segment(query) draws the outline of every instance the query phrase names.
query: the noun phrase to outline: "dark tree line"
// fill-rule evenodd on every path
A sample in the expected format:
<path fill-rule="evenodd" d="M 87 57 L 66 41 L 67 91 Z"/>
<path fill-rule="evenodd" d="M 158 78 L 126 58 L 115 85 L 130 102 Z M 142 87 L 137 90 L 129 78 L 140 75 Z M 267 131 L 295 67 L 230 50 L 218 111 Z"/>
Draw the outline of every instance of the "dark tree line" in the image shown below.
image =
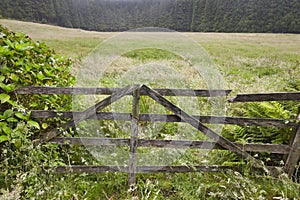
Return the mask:
<path fill-rule="evenodd" d="M 143 27 L 160 27 L 167 28 L 179 31 L 226 32 L 253 32 L 300 33 L 300 0 L 0 0 L 0 14 L 3 17 L 52 24 L 66 27 L 81 28 L 89 30 L 106 31 L 121 31 Z"/>

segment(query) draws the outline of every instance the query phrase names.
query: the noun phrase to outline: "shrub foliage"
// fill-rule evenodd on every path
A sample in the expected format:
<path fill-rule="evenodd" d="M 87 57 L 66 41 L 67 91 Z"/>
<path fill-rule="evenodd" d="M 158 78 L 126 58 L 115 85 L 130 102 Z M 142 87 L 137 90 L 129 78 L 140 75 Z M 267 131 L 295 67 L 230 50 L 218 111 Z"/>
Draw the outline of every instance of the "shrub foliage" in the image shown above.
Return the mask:
<path fill-rule="evenodd" d="M 59 95 L 53 95 L 49 96 L 45 95 L 16 95 L 13 91 L 22 86 L 69 86 L 73 84 L 74 79 L 69 70 L 72 65 L 72 61 L 59 56 L 52 50 L 43 43 L 37 42 L 34 41 L 24 34 L 12 32 L 0 25 L 0 84 L 1 94 L 0 92 L 1 110 L 0 120 L 1 126 L 0 133 L 2 142 L 10 138 L 9 137 L 10 133 L 19 121 L 27 121 L 27 124 L 39 129 L 39 125 L 33 121 L 28 119 L 29 113 L 25 113 L 24 109 L 28 110 L 33 109 L 61 109 L 61 105 L 69 105 L 70 97 Z M 44 124 L 44 128 L 48 125 Z"/>
<path fill-rule="evenodd" d="M 55 120 L 49 121 L 35 121 L 31 119 L 28 110 L 37 109 L 70 109 L 67 107 L 62 108 L 61 105 L 66 106 L 70 105 L 71 98 L 63 95 L 17 95 L 14 91 L 18 88 L 24 86 L 69 86 L 73 84 L 75 78 L 69 73 L 72 66 L 72 61 L 57 55 L 43 43 L 36 42 L 24 34 L 12 32 L 0 25 L 0 129 L 0 197 L 8 199 L 18 199 L 21 197 L 27 199 L 38 196 L 38 191 L 44 191 L 47 184 L 45 181 L 48 178 L 42 166 L 51 166 L 63 162 L 57 146 L 53 145 L 34 146 L 32 140 L 35 137 L 40 133 L 41 129 L 46 129 L 50 124 L 57 123 Z"/>

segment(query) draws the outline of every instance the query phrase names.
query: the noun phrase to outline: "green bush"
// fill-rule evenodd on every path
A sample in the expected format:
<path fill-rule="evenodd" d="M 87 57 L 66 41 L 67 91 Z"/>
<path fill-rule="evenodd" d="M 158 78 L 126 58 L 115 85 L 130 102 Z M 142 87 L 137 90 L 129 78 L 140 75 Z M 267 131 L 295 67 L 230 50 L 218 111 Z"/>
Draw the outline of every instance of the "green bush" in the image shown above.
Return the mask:
<path fill-rule="evenodd" d="M 62 110 L 71 108 L 71 96 L 61 95 L 18 95 L 13 91 L 22 86 L 72 86 L 75 78 L 69 73 L 72 66 L 72 61 L 57 55 L 43 43 L 36 42 L 32 40 L 24 34 L 12 32 L 0 25 L 0 129 L 0 198 L 13 199 L 25 199 L 36 198 L 42 195 L 41 191 L 45 191 L 47 186 L 47 181 L 52 175 L 45 166 L 54 166 L 64 164 L 63 156 L 61 155 L 60 146 L 49 144 L 34 146 L 32 140 L 40 133 L 41 129 L 45 129 L 51 124 L 58 123 L 54 120 L 42 121 L 35 121 L 31 119 L 28 110 L 39 109 L 45 110 L 50 109 Z"/>
<path fill-rule="evenodd" d="M 69 109 L 71 100 L 71 98 L 65 95 L 18 95 L 12 91 L 23 86 L 69 86 L 73 84 L 74 78 L 70 73 L 70 69 L 72 65 L 72 60 L 64 58 L 55 54 L 55 52 L 49 48 L 43 43 L 35 42 L 23 33 L 18 33 L 12 32 L 0 25 L 0 98 L 1 108 L 0 121 L 1 125 L 0 132 L 0 142 L 8 140 L 10 133 L 16 126 L 18 122 L 25 121 L 39 130 L 39 124 L 29 119 L 28 114 L 24 110 L 43 109 Z M 48 126 L 46 123 L 42 126 L 45 128 Z M 61 106 L 69 106 L 64 108 Z"/>

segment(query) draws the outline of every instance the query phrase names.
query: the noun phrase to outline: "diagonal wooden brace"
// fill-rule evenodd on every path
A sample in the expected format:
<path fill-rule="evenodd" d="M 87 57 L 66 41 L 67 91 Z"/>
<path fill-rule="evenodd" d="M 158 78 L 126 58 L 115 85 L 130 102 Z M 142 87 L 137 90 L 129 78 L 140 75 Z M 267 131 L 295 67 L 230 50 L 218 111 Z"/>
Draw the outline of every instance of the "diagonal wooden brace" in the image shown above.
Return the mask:
<path fill-rule="evenodd" d="M 76 125 L 78 123 L 82 121 L 87 119 L 96 113 L 96 111 L 100 110 L 108 106 L 114 102 L 125 96 L 129 94 L 132 94 L 139 86 L 134 85 L 136 86 L 128 86 L 119 90 L 103 100 L 94 105 L 82 112 L 78 118 L 74 119 L 71 120 L 62 126 L 62 130 L 57 130 L 57 128 L 51 130 L 43 135 L 43 136 L 39 141 L 39 143 L 44 143 L 56 137 L 60 134 L 65 130 Z"/>
<path fill-rule="evenodd" d="M 198 120 L 181 109 L 165 98 L 157 92 L 154 90 L 145 85 L 143 85 L 143 89 L 147 92 L 148 96 L 150 97 L 157 102 L 165 107 L 183 120 L 202 132 L 207 136 L 210 138 L 215 140 L 220 145 L 224 148 L 231 151 L 235 153 L 239 156 L 248 161 L 252 161 L 253 164 L 258 167 L 263 165 L 249 154 L 241 149 L 236 145 L 230 141 L 223 137 L 219 135 L 215 132 L 204 125 Z"/>

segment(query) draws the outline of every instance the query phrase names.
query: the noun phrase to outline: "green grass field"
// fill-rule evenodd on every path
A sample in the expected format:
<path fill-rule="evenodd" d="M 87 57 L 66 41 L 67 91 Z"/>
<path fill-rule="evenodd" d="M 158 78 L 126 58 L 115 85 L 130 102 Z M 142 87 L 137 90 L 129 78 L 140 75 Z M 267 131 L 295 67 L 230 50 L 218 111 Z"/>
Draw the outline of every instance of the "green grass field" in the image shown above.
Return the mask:
<path fill-rule="evenodd" d="M 227 88 L 232 89 L 233 93 L 268 92 L 283 91 L 288 90 L 287 85 L 291 80 L 300 79 L 300 48 L 300 35 L 296 34 L 264 34 L 230 33 L 182 33 L 187 37 L 192 39 L 201 45 L 210 56 L 217 66 L 227 83 Z M 35 40 L 44 42 L 58 53 L 77 60 L 82 60 L 95 48 L 104 40 L 113 37 L 119 33 L 90 32 L 77 29 L 69 29 L 47 25 L 1 19 L 0 23 L 6 26 L 12 30 L 26 33 Z"/>
<path fill-rule="evenodd" d="M 52 175 L 47 179 L 47 187 L 38 198 L 45 199 L 188 199 L 294 199 L 299 199 L 300 184 L 291 181 L 284 173 L 275 178 L 258 172 L 250 172 L 246 164 L 242 172 L 198 173 L 176 174 L 139 174 L 136 195 L 132 195 L 127 189 L 127 173 L 84 174 Z M 258 34 L 236 33 L 181 33 L 186 37 L 190 38 L 202 46 L 216 66 L 226 83 L 225 88 L 234 90 L 230 97 L 238 93 L 247 93 L 293 91 L 300 91 L 300 35 L 292 34 Z M 119 33 L 92 32 L 76 29 L 70 29 L 41 24 L 0 19 L 0 23 L 12 30 L 25 33 L 35 40 L 44 42 L 54 49 L 57 53 L 75 60 L 75 74 L 77 69 L 98 45 L 102 42 L 112 37 L 116 37 Z M 200 84 L 195 75 L 195 71 L 191 70 L 187 61 L 173 54 L 155 49 L 145 49 L 141 51 L 132 51 L 122 55 L 119 59 L 112 63 L 110 68 L 106 73 L 101 83 L 106 86 L 116 86 L 115 82 L 123 73 L 130 72 L 132 66 L 146 65 L 147 62 L 151 62 L 163 64 L 176 68 L 183 69 L 183 76 L 190 77 L 191 81 L 191 87 L 201 89 L 204 85 Z M 209 162 L 214 161 L 218 164 L 227 161 L 231 163 L 232 155 L 222 151 L 213 155 Z M 193 163 L 197 157 L 197 151 L 188 151 L 187 156 L 179 159 L 178 163 L 183 165 Z M 239 104 L 228 105 L 226 113 L 229 117 L 238 108 Z M 22 189 L 16 186 L 12 192 L 0 191 L 3 197 L 12 198 L 14 192 Z M 70 155 L 80 156 L 76 149 L 69 149 Z M 163 131 L 172 132 L 176 128 L 168 127 Z M 153 108 L 141 107 L 147 112 Z M 116 131 L 113 125 L 111 131 Z M 198 160 L 199 164 L 205 160 Z M 124 110 L 128 109 L 125 105 Z"/>

